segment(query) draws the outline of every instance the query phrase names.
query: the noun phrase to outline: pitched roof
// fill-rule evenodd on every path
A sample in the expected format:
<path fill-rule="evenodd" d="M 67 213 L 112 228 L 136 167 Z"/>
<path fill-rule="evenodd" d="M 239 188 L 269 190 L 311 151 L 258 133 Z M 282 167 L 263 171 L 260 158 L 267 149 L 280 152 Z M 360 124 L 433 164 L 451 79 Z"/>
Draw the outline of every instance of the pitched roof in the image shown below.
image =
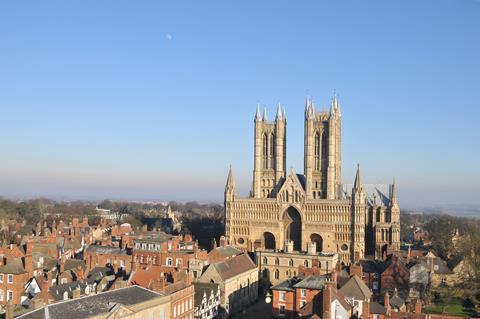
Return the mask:
<path fill-rule="evenodd" d="M 339 290 L 347 297 L 352 297 L 357 300 L 368 300 L 372 296 L 372 292 L 370 290 L 366 285 L 358 276 L 355 275 L 351 277 L 351 279 Z"/>
<path fill-rule="evenodd" d="M 128 307 L 164 296 L 163 294 L 158 293 L 136 286 L 129 286 L 131 287 L 122 288 L 76 299 L 51 304 L 29 313 L 22 315 L 16 318 L 23 319 L 80 319 L 96 317 L 102 314 L 108 314 L 115 304 L 120 304 Z"/>
<path fill-rule="evenodd" d="M 387 314 L 387 309 L 383 306 L 377 302 L 371 302 L 370 305 L 370 314 L 380 314 L 384 315 Z"/>
<path fill-rule="evenodd" d="M 229 245 L 228 246 L 222 247 L 222 246 L 214 248 L 213 250 L 209 252 L 209 254 L 213 252 L 215 252 L 224 257 L 229 257 L 238 255 L 242 253 L 242 251 Z"/>
<path fill-rule="evenodd" d="M 310 289 L 315 290 L 319 290 L 323 289 L 325 283 L 328 279 L 328 277 L 319 275 L 312 275 L 305 278 L 299 282 L 293 285 L 294 288 Z"/>
<path fill-rule="evenodd" d="M 111 246 L 91 245 L 87 248 L 87 251 L 92 253 L 99 254 L 104 254 L 123 255 L 127 255 L 127 251 L 122 249 L 118 247 Z"/>
<path fill-rule="evenodd" d="M 270 288 L 271 290 L 288 291 L 293 291 L 293 286 L 298 283 L 302 280 L 302 278 L 296 277 L 292 277 L 278 283 Z"/>
<path fill-rule="evenodd" d="M 245 272 L 256 268 L 256 266 L 247 254 L 242 254 L 229 259 L 224 261 L 212 264 L 210 267 L 214 267 L 222 279 L 222 280 L 226 280 L 233 277 Z"/>
<path fill-rule="evenodd" d="M 6 265 L 0 267 L 0 273 L 9 274 L 19 274 L 26 273 L 22 260 L 20 258 L 16 258 L 14 259 L 10 259 L 8 260 Z"/>

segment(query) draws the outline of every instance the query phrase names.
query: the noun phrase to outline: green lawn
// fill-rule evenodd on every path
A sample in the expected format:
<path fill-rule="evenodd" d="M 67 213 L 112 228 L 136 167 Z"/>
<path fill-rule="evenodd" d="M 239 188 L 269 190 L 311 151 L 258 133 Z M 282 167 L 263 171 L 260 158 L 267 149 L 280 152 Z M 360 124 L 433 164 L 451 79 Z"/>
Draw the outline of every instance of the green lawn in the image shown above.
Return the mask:
<path fill-rule="evenodd" d="M 463 307 L 463 300 L 459 298 L 452 298 L 448 304 L 443 301 L 437 302 L 435 305 L 423 307 L 423 312 L 427 314 L 442 314 L 444 311 L 450 315 L 455 316 L 459 316 L 468 317 L 472 315 L 471 310 Z"/>

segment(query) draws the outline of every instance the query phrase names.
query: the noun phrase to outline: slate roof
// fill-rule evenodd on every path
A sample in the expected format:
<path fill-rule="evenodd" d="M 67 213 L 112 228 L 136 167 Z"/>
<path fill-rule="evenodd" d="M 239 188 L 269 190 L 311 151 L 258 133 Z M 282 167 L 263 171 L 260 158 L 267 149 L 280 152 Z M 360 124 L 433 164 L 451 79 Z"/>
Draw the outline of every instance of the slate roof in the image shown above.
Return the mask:
<path fill-rule="evenodd" d="M 104 254 L 123 255 L 127 255 L 127 251 L 122 249 L 118 247 L 108 246 L 94 245 L 90 245 L 87 249 L 87 251 L 96 254 Z"/>
<path fill-rule="evenodd" d="M 84 271 L 86 268 L 86 266 L 85 261 L 77 259 L 69 259 L 65 261 L 65 270 L 75 270 L 80 266 Z"/>
<path fill-rule="evenodd" d="M 393 308 L 400 309 L 405 303 L 405 301 L 397 295 L 394 295 L 394 296 L 390 298 L 390 304 Z"/>
<path fill-rule="evenodd" d="M 329 279 L 325 276 L 316 275 L 312 275 L 305 278 L 299 282 L 293 285 L 293 288 L 298 288 L 316 290 L 322 290 L 324 286 L 325 282 Z"/>
<path fill-rule="evenodd" d="M 371 302 L 370 305 L 370 313 L 373 314 L 379 314 L 386 315 L 387 313 L 387 309 L 383 306 L 377 302 Z"/>
<path fill-rule="evenodd" d="M 303 280 L 302 279 L 302 278 L 297 277 L 293 277 L 288 279 L 287 279 L 271 287 L 271 290 L 288 291 L 294 291 L 293 286 Z"/>
<path fill-rule="evenodd" d="M 242 254 L 226 260 L 221 262 L 215 263 L 210 266 L 214 267 L 222 279 L 222 280 L 226 280 L 233 277 L 250 270 L 256 269 L 256 266 L 247 254 Z"/>
<path fill-rule="evenodd" d="M 217 247 L 213 249 L 210 253 L 214 251 L 220 255 L 226 257 L 234 256 L 238 255 L 242 253 L 242 251 L 238 249 L 231 246 L 226 246 L 224 247 Z"/>
<path fill-rule="evenodd" d="M 217 293 L 218 289 L 218 284 L 214 283 L 204 283 L 197 282 L 193 283 L 195 292 L 194 299 L 194 305 L 196 306 L 200 306 L 205 292 L 206 296 L 207 300 L 208 300 L 213 292 L 214 296 Z"/>
<path fill-rule="evenodd" d="M 127 307 L 154 299 L 165 295 L 136 286 L 129 286 L 131 287 L 122 288 L 106 292 L 67 301 L 55 303 L 18 317 L 20 319 L 80 319 L 89 318 L 103 314 L 108 314 L 110 309 L 116 304 L 121 304 Z"/>
<path fill-rule="evenodd" d="M 75 282 L 74 282 L 63 284 L 53 286 L 49 288 L 49 292 L 52 297 L 57 301 L 63 300 L 64 293 L 67 291 L 68 292 L 68 296 L 70 299 L 73 298 L 73 291 L 80 287 L 81 295 L 84 295 L 85 289 L 87 285 L 83 283 L 77 281 Z"/>
<path fill-rule="evenodd" d="M 370 290 L 366 285 L 358 276 L 355 275 L 351 277 L 351 279 L 339 290 L 347 297 L 352 297 L 357 300 L 365 300 L 370 299 L 371 295 L 372 297 L 372 293 Z"/>
<path fill-rule="evenodd" d="M 9 274 L 21 274 L 26 272 L 21 259 L 19 258 L 14 258 L 16 259 L 11 259 L 7 261 L 7 264 L 1 267 L 0 268 L 0 273 Z"/>

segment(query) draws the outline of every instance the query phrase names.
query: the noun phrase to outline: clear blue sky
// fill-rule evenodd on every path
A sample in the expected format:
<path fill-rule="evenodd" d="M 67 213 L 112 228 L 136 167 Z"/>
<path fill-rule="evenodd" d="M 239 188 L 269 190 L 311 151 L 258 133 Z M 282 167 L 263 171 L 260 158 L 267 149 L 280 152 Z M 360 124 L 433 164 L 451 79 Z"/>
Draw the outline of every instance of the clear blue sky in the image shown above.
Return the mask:
<path fill-rule="evenodd" d="M 303 110 L 306 93 L 310 92 L 319 107 L 328 107 L 334 88 L 338 92 L 343 112 L 343 181 L 352 182 L 356 163 L 360 162 L 365 183 L 390 182 L 394 174 L 398 182 L 400 204 L 406 207 L 453 203 L 480 204 L 479 136 L 480 102 L 480 0 L 412 0 L 407 1 L 156 1 L 5 1 L 0 4 L 0 194 L 7 196 L 43 196 L 71 198 L 101 198 L 203 200 L 221 200 L 229 163 L 233 165 L 240 194 L 248 194 L 253 166 L 253 117 L 257 102 L 267 106 L 272 118 L 278 101 L 285 105 L 288 122 L 288 166 L 303 172 Z"/>

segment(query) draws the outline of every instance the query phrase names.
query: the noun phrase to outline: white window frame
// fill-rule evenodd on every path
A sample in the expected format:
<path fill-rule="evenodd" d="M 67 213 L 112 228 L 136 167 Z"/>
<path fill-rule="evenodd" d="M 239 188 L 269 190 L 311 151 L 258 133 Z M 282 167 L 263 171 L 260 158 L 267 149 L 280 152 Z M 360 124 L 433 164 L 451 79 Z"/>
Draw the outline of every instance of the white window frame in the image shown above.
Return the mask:
<path fill-rule="evenodd" d="M 7 277 L 7 281 L 9 284 L 13 284 L 13 280 L 14 280 L 13 274 L 8 274 Z"/>
<path fill-rule="evenodd" d="M 286 292 L 284 291 L 280 291 L 279 294 L 279 301 L 286 301 Z"/>

